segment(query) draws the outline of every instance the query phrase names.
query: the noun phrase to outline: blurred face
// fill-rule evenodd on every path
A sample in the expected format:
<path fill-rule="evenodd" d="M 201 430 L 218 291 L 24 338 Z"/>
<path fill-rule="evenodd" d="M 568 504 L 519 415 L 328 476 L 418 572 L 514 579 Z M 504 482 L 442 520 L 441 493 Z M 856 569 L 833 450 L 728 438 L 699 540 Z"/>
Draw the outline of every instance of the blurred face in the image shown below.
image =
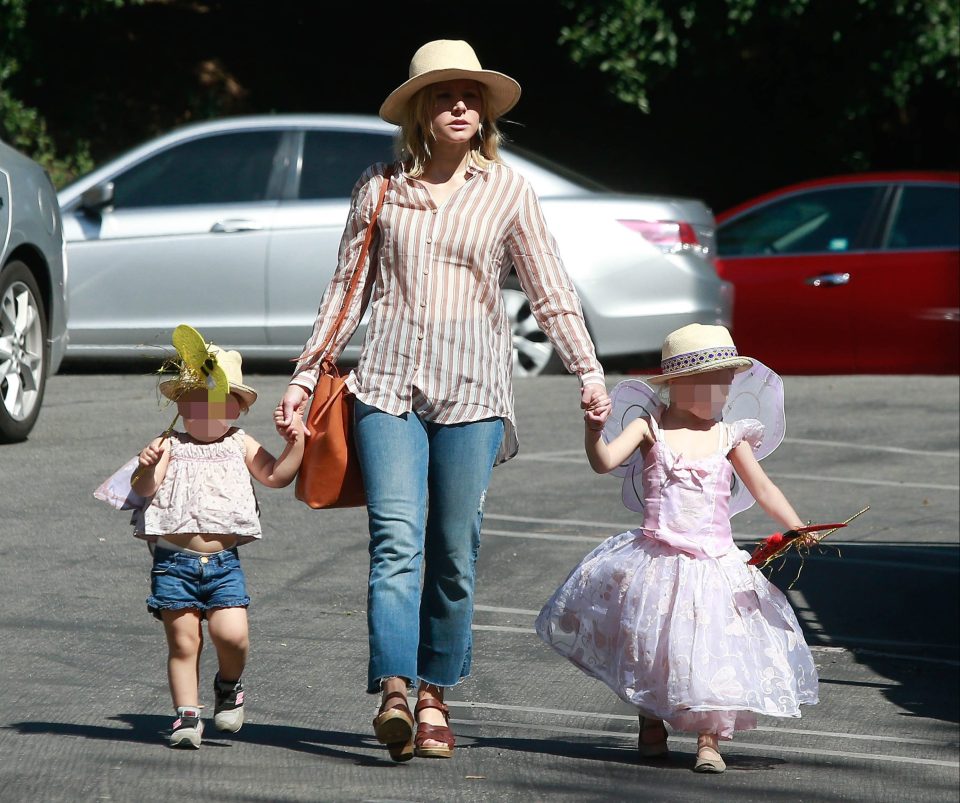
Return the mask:
<path fill-rule="evenodd" d="M 705 420 L 719 419 L 727 400 L 734 375 L 734 369 L 722 369 L 669 380 L 670 405 Z"/>
<path fill-rule="evenodd" d="M 207 391 L 202 389 L 188 391 L 181 395 L 177 402 L 178 411 L 183 420 L 186 431 L 197 440 L 204 442 L 211 442 L 225 435 L 240 414 L 240 403 L 234 395 L 228 394 L 225 399 L 211 400 Z"/>
<path fill-rule="evenodd" d="M 458 144 L 470 143 L 480 127 L 482 108 L 482 100 L 478 82 L 470 80 L 459 79 L 432 84 L 430 116 L 437 143 Z"/>

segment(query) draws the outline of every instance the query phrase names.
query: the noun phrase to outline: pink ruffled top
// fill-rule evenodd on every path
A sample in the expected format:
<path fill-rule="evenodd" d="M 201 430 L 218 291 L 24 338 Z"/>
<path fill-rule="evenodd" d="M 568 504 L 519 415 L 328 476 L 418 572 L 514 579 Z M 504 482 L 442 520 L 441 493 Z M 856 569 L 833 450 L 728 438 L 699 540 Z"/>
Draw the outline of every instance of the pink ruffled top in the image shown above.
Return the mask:
<path fill-rule="evenodd" d="M 153 498 L 145 508 L 142 521 L 135 524 L 135 535 L 153 541 L 157 536 L 182 533 L 236 535 L 242 544 L 261 537 L 259 510 L 250 474 L 245 462 L 245 443 L 243 429 L 233 429 L 222 438 L 209 444 L 197 441 L 187 434 L 174 431 L 169 436 L 170 458 L 164 479 Z"/>
<path fill-rule="evenodd" d="M 675 454 L 665 441 L 655 417 L 650 417 L 650 423 L 655 442 L 646 455 L 641 476 L 644 502 L 644 520 L 641 530 L 648 536 L 698 558 L 720 557 L 734 547 L 730 522 L 729 505 L 733 468 L 726 455 L 742 441 L 747 440 L 755 451 L 759 448 L 763 434 L 763 425 L 757 419 L 744 419 L 730 423 L 720 422 L 719 446 L 714 453 L 694 460 L 687 459 L 683 454 Z"/>

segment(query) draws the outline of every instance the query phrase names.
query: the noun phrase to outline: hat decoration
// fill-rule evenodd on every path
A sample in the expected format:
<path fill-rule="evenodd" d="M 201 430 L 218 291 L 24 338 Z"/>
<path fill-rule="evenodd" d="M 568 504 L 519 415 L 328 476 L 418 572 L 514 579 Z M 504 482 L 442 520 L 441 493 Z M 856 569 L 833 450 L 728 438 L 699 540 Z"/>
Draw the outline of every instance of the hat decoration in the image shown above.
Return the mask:
<path fill-rule="evenodd" d="M 158 388 L 162 395 L 175 402 L 185 393 L 195 390 L 207 390 L 209 402 L 224 402 L 229 394 L 233 393 L 242 398 L 247 407 L 251 406 L 257 399 L 257 391 L 242 383 L 241 356 L 238 351 L 225 351 L 213 344 L 207 344 L 197 330 L 185 324 L 176 327 L 171 338 L 179 359 L 166 360 L 159 370 L 161 376 L 175 370 L 177 378 L 160 381 Z M 159 438 L 161 443 L 168 437 L 180 416 L 179 411 Z M 138 465 L 131 478 L 131 482 L 136 482 L 144 467 Z"/>
<path fill-rule="evenodd" d="M 754 360 L 739 355 L 728 330 L 724 326 L 716 325 L 691 324 L 669 334 L 665 339 L 662 347 L 661 374 L 647 379 L 648 383 L 659 384 L 675 378 L 727 368 L 733 368 L 738 373 L 748 369 L 753 365 Z"/>
<path fill-rule="evenodd" d="M 223 401 L 230 392 L 242 398 L 249 408 L 256 400 L 257 394 L 254 389 L 244 384 L 241 369 L 242 359 L 239 352 L 224 350 L 212 343 L 208 344 L 196 329 L 182 323 L 174 330 L 172 341 L 180 359 L 168 362 L 161 369 L 162 374 L 172 370 L 177 372 L 177 377 L 160 383 L 159 390 L 166 397 L 175 401 L 184 393 L 191 390 L 206 389 L 211 401 Z"/>
<path fill-rule="evenodd" d="M 518 102 L 521 92 L 520 84 L 512 78 L 500 72 L 483 69 L 472 47 L 464 40 L 435 40 L 425 44 L 416 51 L 410 63 L 408 80 L 392 91 L 381 106 L 379 112 L 381 119 L 400 126 L 405 122 L 406 110 L 411 99 L 420 89 L 438 82 L 461 79 L 473 80 L 485 85 L 487 106 L 484 111 L 487 118 L 496 119 L 511 109 Z"/>

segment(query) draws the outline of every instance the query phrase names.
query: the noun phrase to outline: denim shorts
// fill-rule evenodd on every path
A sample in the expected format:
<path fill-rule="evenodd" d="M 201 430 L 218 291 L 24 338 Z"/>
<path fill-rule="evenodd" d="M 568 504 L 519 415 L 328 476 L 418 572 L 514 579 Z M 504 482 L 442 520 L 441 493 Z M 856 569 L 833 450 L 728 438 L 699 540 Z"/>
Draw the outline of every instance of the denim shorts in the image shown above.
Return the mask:
<path fill-rule="evenodd" d="M 246 591 L 244 574 L 236 548 L 229 549 L 207 556 L 201 556 L 155 547 L 151 575 L 151 593 L 146 602 L 149 611 L 159 619 L 161 610 L 197 609 L 203 614 L 211 609 L 248 606 L 251 601 Z"/>

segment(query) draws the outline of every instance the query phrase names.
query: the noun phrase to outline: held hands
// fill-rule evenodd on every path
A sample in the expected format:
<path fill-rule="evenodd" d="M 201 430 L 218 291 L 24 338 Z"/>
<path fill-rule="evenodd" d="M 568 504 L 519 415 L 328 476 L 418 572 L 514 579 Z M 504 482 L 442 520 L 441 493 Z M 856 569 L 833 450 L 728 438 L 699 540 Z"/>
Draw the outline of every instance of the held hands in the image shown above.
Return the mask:
<path fill-rule="evenodd" d="M 302 417 L 309 394 L 306 389 L 298 385 L 290 384 L 274 411 L 274 422 L 276 430 L 280 436 L 290 443 L 294 443 L 300 433 L 310 434 L 304 424 Z"/>
<path fill-rule="evenodd" d="M 583 386 L 581 397 L 581 407 L 584 411 L 584 419 L 586 428 L 593 431 L 601 431 L 612 409 L 612 402 L 607 393 L 604 385 L 597 383 L 589 383 Z"/>

